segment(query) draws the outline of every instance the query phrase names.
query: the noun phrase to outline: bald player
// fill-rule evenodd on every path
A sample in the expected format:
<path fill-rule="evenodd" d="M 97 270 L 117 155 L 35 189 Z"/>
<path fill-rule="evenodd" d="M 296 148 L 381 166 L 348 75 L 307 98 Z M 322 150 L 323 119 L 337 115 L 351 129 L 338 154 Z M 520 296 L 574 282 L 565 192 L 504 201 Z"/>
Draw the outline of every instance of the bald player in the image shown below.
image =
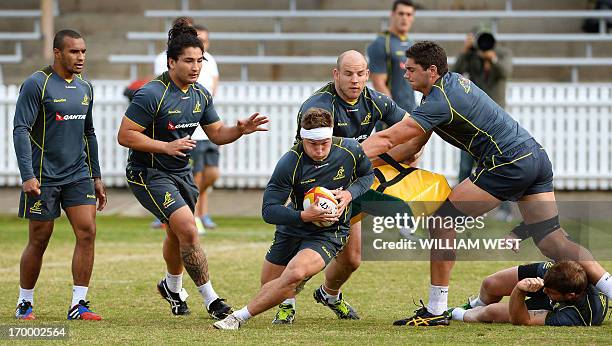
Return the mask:
<path fill-rule="evenodd" d="M 357 51 L 350 50 L 343 53 L 338 57 L 336 66 L 332 72 L 333 80 L 318 90 L 302 104 L 297 118 L 298 128 L 296 136 L 296 143 L 302 139 L 300 135 L 302 116 L 307 109 L 318 108 L 328 111 L 333 116 L 333 135 L 339 137 L 353 138 L 360 142 L 366 139 L 372 132 L 377 122 L 383 122 L 390 126 L 402 120 L 407 113 L 387 96 L 366 86 L 370 74 L 365 57 Z M 340 290 L 341 286 L 360 265 L 361 257 L 361 249 L 360 222 L 351 226 L 349 240 L 343 249 L 329 265 L 325 272 L 325 282 L 313 292 L 316 301 L 328 307 L 341 319 L 359 319 L 358 315 L 350 305 L 344 300 Z M 287 324 L 293 322 L 295 311 L 295 298 L 291 297 L 280 304 L 279 309 L 273 323 L 278 324 Z M 348 201 L 343 199 L 337 194 L 341 207 L 347 206 Z"/>

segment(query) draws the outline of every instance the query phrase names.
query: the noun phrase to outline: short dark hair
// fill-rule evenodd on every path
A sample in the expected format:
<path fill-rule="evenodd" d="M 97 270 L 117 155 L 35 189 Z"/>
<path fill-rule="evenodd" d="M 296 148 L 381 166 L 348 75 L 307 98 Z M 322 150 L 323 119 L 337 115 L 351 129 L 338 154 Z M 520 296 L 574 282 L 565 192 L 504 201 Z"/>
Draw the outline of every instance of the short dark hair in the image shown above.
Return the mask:
<path fill-rule="evenodd" d="M 433 65 L 437 67 L 438 74 L 442 76 L 448 72 L 448 65 L 446 53 L 443 48 L 434 42 L 430 41 L 420 41 L 411 46 L 406 52 L 406 57 L 411 58 L 424 69 L 426 69 Z"/>
<path fill-rule="evenodd" d="M 301 127 L 307 130 L 324 127 L 333 127 L 333 118 L 330 112 L 324 109 L 320 108 L 313 107 L 306 110 L 301 120 Z"/>
<path fill-rule="evenodd" d="M 579 296 L 583 294 L 587 288 L 588 284 L 588 280 L 586 272 L 581 265 L 574 261 L 563 261 L 555 263 L 551 268 L 549 268 L 544 277 L 544 287 L 552 289 L 564 294 L 574 293 Z"/>
<path fill-rule="evenodd" d="M 186 19 L 174 21 L 175 23 L 168 33 L 167 52 L 166 50 L 167 58 L 171 58 L 178 61 L 178 57 L 182 54 L 184 49 L 189 47 L 200 48 L 204 53 L 204 47 L 202 43 L 198 38 L 196 29 Z"/>
<path fill-rule="evenodd" d="M 392 9 L 393 12 L 396 11 L 396 10 L 399 5 L 403 5 L 413 7 L 416 11 L 416 7 L 414 4 L 411 0 L 395 0 L 393 4 Z"/>
<path fill-rule="evenodd" d="M 53 41 L 53 48 L 56 49 L 62 50 L 64 45 L 64 41 L 65 37 L 69 37 L 75 39 L 82 38 L 82 36 L 77 32 L 73 30 L 69 29 L 65 29 L 58 31 L 55 35 Z"/>

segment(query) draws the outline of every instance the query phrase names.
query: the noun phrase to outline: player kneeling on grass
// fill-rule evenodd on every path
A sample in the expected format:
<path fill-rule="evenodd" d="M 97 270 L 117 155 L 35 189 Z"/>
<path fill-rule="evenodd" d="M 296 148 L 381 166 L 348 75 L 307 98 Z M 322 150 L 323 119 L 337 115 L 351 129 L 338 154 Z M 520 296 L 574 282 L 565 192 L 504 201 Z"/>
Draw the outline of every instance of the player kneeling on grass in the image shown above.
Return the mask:
<path fill-rule="evenodd" d="M 351 201 L 366 192 L 372 184 L 374 177 L 371 164 L 356 140 L 336 137 L 332 137 L 333 118 L 328 111 L 317 108 L 310 108 L 305 113 L 301 121 L 301 141 L 282 157 L 278 163 L 264 193 L 262 211 L 263 218 L 268 223 L 277 225 L 274 241 L 267 254 L 263 265 L 261 279 L 262 287 L 254 299 L 246 306 L 213 325 L 217 329 L 238 329 L 246 320 L 275 306 L 299 292 L 309 278 L 323 270 L 326 266 L 341 250 L 347 241 L 351 211 Z M 329 213 L 316 202 L 306 208 L 302 208 L 305 193 L 314 187 L 320 186 L 330 189 L 338 203 L 336 213 Z M 293 308 L 284 309 L 282 305 L 275 319 L 292 323 L 295 312 Z M 351 306 L 343 305 L 342 297 L 334 297 L 339 309 L 347 309 Z M 325 227 L 319 227 L 313 223 L 330 223 Z M 284 205 L 289 197 L 291 202 L 288 206 Z"/>
<path fill-rule="evenodd" d="M 517 325 L 580 326 L 601 326 L 607 312 L 607 298 L 599 290 L 589 283 L 585 270 L 576 262 L 572 261 L 557 262 L 542 262 L 518 266 L 500 271 L 488 277 L 483 281 L 478 298 L 472 300 L 463 306 L 449 310 L 453 319 L 468 322 L 480 322 L 511 323 Z M 510 296 L 509 303 L 500 303 L 503 296 Z"/>

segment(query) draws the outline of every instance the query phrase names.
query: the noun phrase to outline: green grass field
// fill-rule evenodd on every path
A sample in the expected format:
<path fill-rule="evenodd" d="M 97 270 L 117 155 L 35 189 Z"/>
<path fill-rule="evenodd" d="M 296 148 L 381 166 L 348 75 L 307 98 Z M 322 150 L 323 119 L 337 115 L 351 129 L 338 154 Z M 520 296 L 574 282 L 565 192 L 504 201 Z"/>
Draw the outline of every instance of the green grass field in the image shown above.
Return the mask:
<path fill-rule="evenodd" d="M 518 327 L 507 325 L 452 323 L 450 327 L 426 328 L 393 327 L 390 323 L 416 310 L 413 301 L 427 298 L 429 262 L 364 262 L 344 288 L 345 295 L 363 318 L 358 321 L 338 321 L 332 312 L 314 302 L 312 292 L 322 280 L 321 274 L 311 279 L 298 299 L 296 320 L 293 326 L 274 326 L 270 323 L 274 314 L 272 310 L 252 319 L 240 331 L 219 331 L 211 328 L 212 323 L 193 284 L 186 275 L 185 282 L 192 314 L 186 317 L 172 317 L 168 304 L 156 293 L 156 284 L 166 271 L 161 253 L 163 232 L 148 229 L 149 218 L 99 217 L 95 267 L 88 297 L 94 310 L 102 315 L 104 320 L 100 322 L 74 321 L 68 323 L 65 319 L 71 296 L 71 262 L 74 238 L 66 218 L 59 219 L 47 252 L 35 295 L 36 321 L 19 323 L 23 325 L 66 323 L 70 329 L 68 343 L 123 344 L 179 343 L 242 344 L 417 344 L 425 343 L 448 344 L 609 344 L 612 331 L 612 321 L 607 319 L 603 327 L 583 328 Z M 218 218 L 219 229 L 209 232 L 202 240 L 209 259 L 211 279 L 217 292 L 236 308 L 243 307 L 258 289 L 261 264 L 273 234 L 273 228 L 257 218 Z M 27 222 L 11 217 L 0 217 L 0 308 L 0 325 L 16 324 L 13 315 L 18 292 L 19 258 L 27 239 Z M 449 303 L 453 305 L 463 304 L 467 296 L 477 293 L 482 278 L 495 271 L 518 263 L 516 262 L 458 262 L 454 270 Z M 605 262 L 606 268 L 612 268 L 612 262 Z"/>

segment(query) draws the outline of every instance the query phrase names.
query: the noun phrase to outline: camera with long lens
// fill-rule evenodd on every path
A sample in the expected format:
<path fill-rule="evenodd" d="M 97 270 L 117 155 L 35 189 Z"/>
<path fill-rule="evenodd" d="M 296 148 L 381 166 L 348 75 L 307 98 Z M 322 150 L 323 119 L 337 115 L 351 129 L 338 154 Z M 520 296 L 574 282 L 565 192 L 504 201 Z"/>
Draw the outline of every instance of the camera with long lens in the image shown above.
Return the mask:
<path fill-rule="evenodd" d="M 482 31 L 484 32 L 479 32 L 475 34 L 474 41 L 474 48 L 481 51 L 486 51 L 494 49 L 494 48 L 496 44 L 496 40 L 494 36 L 490 32 Z"/>

